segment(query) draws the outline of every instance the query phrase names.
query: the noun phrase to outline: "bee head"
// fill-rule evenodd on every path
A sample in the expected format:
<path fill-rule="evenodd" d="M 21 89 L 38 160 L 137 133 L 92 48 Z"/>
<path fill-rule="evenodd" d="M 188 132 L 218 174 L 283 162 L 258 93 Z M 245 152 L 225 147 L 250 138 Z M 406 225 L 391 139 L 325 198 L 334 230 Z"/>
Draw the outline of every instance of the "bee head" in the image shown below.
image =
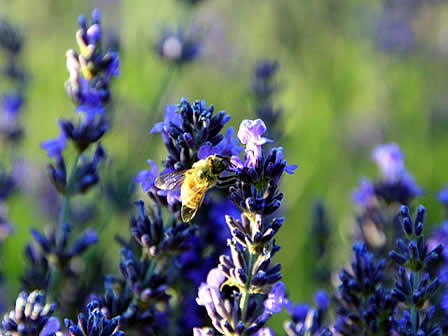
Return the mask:
<path fill-rule="evenodd" d="M 211 169 L 212 174 L 219 175 L 223 172 L 228 168 L 230 163 L 229 158 L 217 155 L 213 155 L 209 157 L 209 158 Z"/>

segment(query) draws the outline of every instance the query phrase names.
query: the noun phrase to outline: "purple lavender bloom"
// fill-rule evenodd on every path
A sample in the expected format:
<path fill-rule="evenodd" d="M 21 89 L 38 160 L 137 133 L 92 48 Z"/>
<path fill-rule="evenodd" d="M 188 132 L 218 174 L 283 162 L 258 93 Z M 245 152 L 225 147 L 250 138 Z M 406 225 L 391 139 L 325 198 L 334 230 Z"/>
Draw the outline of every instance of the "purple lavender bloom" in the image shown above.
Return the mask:
<path fill-rule="evenodd" d="M 261 159 L 262 153 L 261 146 L 266 143 L 273 141 L 262 136 L 267 130 L 265 123 L 260 119 L 256 120 L 243 120 L 240 126 L 238 133 L 238 138 L 240 139 L 241 143 L 246 145 L 246 166 L 254 168 L 257 164 L 257 161 Z"/>
<path fill-rule="evenodd" d="M 446 289 L 442 296 L 440 304 L 441 308 L 446 312 L 444 313 L 448 313 L 448 292 Z"/>
<path fill-rule="evenodd" d="M 23 46 L 23 36 L 20 30 L 14 25 L 10 22 L 3 18 L 0 18 L 0 48 L 9 54 L 8 56 L 16 57 L 21 51 Z"/>
<path fill-rule="evenodd" d="M 434 230 L 431 236 L 428 240 L 428 248 L 431 249 L 435 248 L 437 245 L 441 244 L 445 246 L 448 246 L 448 220 L 445 220 L 441 225 Z M 445 248 L 442 253 L 442 254 L 444 258 L 445 262 L 448 262 L 448 249 L 446 248 Z"/>
<path fill-rule="evenodd" d="M 90 228 L 88 228 L 84 234 L 77 238 L 71 250 L 71 254 L 75 255 L 79 255 L 89 248 L 92 245 L 98 242 L 99 238 L 98 235 L 94 229 Z"/>
<path fill-rule="evenodd" d="M 44 141 L 41 144 L 41 148 L 47 151 L 47 153 L 48 157 L 59 158 L 62 156 L 62 152 L 65 148 L 66 147 L 67 137 L 62 127 L 60 127 L 61 129 L 60 135 L 57 138 Z"/>
<path fill-rule="evenodd" d="M 267 298 L 264 302 L 265 312 L 272 314 L 280 313 L 284 307 L 286 308 L 290 307 L 290 300 L 286 296 L 286 290 L 285 286 L 283 282 L 278 282 L 272 286 L 272 288 Z"/>
<path fill-rule="evenodd" d="M 413 197 L 418 196 L 423 194 L 423 188 L 417 184 L 414 177 L 407 171 L 405 171 L 402 176 L 401 178 L 401 182 L 403 185 L 408 191 L 410 195 L 413 195 Z"/>
<path fill-rule="evenodd" d="M 274 162 L 275 165 L 278 165 L 282 163 L 283 159 L 284 150 L 283 147 L 276 147 L 276 159 Z M 286 165 L 285 163 L 284 172 L 285 172 L 291 175 L 295 173 L 294 172 L 298 167 L 298 165 Z"/>
<path fill-rule="evenodd" d="M 443 188 L 443 189 L 439 191 L 437 199 L 443 204 L 448 207 L 448 185 Z"/>
<path fill-rule="evenodd" d="M 403 53 L 410 50 L 416 46 L 416 34 L 412 26 L 413 15 L 407 14 L 406 11 L 401 11 L 395 8 L 385 8 L 381 18 L 378 21 L 378 25 L 376 33 L 377 34 L 376 39 L 377 39 L 378 47 L 387 52 L 392 52 Z"/>
<path fill-rule="evenodd" d="M 0 136 L 7 140 L 14 141 L 20 139 L 23 133 L 23 130 L 19 122 L 18 118 L 21 107 L 22 108 L 24 101 L 23 97 L 18 93 L 9 93 L 2 96 L 0 104 Z"/>
<path fill-rule="evenodd" d="M 235 132 L 233 127 L 229 127 L 222 141 L 214 146 L 208 143 L 204 144 L 199 148 L 198 153 L 198 159 L 203 159 L 209 156 L 214 154 L 218 154 L 224 156 L 230 157 L 239 155 L 243 148 L 239 146 L 239 141 L 235 136 Z"/>
<path fill-rule="evenodd" d="M 92 92 L 86 92 L 85 97 L 83 100 L 82 104 L 77 107 L 75 111 L 79 113 L 83 113 L 85 115 L 87 122 L 91 121 L 95 119 L 96 115 L 100 115 L 105 113 L 105 109 L 100 98 L 96 93 Z"/>
<path fill-rule="evenodd" d="M 214 237 L 216 239 L 216 243 L 221 245 L 225 245 L 225 243 L 229 237 L 229 233 L 227 224 L 225 218 L 222 214 L 226 214 L 236 218 L 240 216 L 241 212 L 230 199 L 226 199 L 219 202 L 213 202 L 210 208 L 209 217 L 209 221 L 215 224 Z"/>
<path fill-rule="evenodd" d="M 151 134 L 156 133 L 161 133 L 163 130 L 164 126 L 168 126 L 171 122 L 172 123 L 177 126 L 180 126 L 182 122 L 182 119 L 179 113 L 177 113 L 178 108 L 178 104 L 171 104 L 165 106 L 165 113 L 164 120 L 163 122 L 159 122 L 155 124 L 154 125 L 150 132 Z"/>
<path fill-rule="evenodd" d="M 69 336 L 88 336 L 92 335 L 111 336 L 120 336 L 124 335 L 124 331 L 120 331 L 120 317 L 118 316 L 108 319 L 102 310 L 98 301 L 92 301 L 87 306 L 87 316 L 81 312 L 78 316 L 78 324 L 69 319 L 64 320 L 65 324 L 69 331 Z"/>
<path fill-rule="evenodd" d="M 243 144 L 249 145 L 258 145 L 260 146 L 268 142 L 272 142 L 272 140 L 262 137 L 262 136 L 267 130 L 265 123 L 260 119 L 255 120 L 243 120 L 240 126 L 238 133 L 238 137 Z"/>
<path fill-rule="evenodd" d="M 295 323 L 302 322 L 304 322 L 311 308 L 308 304 L 300 303 L 299 304 L 291 305 L 287 308 L 288 312 L 290 313 L 292 318 Z"/>
<path fill-rule="evenodd" d="M 112 77 L 120 74 L 119 68 L 120 64 L 118 54 L 112 51 L 102 52 L 101 43 L 102 36 L 101 32 L 100 11 L 96 9 L 92 13 L 92 23 L 90 27 L 87 26 L 87 20 L 84 16 L 80 16 L 79 21 L 80 28 L 76 35 L 77 44 L 80 50 L 79 54 L 73 50 L 69 50 L 66 54 L 67 60 L 67 68 L 69 72 L 69 78 L 65 84 L 68 95 L 73 99 L 78 106 L 77 111 L 85 113 L 88 120 L 93 120 L 95 115 L 104 111 L 103 105 L 110 99 L 109 83 Z"/>
<path fill-rule="evenodd" d="M 171 123 L 177 126 L 180 126 L 182 122 L 182 118 L 180 114 L 178 113 L 177 112 L 178 108 L 178 104 L 173 104 L 169 105 L 165 105 L 165 113 L 164 120 L 163 122 L 159 122 L 155 124 L 154 125 L 150 132 L 150 134 L 157 133 L 161 133 L 163 138 L 165 142 L 169 141 L 169 135 L 166 129 Z"/>
<path fill-rule="evenodd" d="M 169 61 L 180 65 L 192 62 L 199 56 L 201 47 L 199 40 L 195 33 L 187 33 L 180 28 L 176 31 L 166 28 L 162 33 L 156 46 L 156 50 L 160 56 Z"/>
<path fill-rule="evenodd" d="M 255 336 L 273 336 L 275 335 L 272 329 L 267 327 L 263 327 L 265 328 L 262 328 L 253 335 Z"/>
<path fill-rule="evenodd" d="M 148 192 L 153 186 L 158 175 L 158 168 L 156 163 L 152 160 L 147 160 L 147 161 L 151 168 L 150 170 L 143 170 L 138 173 L 135 179 L 135 181 L 141 185 L 144 192 Z"/>
<path fill-rule="evenodd" d="M 3 319 L 0 330 L 0 335 L 28 335 L 51 336 L 55 336 L 60 327 L 58 319 L 52 316 L 56 306 L 53 302 L 50 304 L 46 302 L 46 298 L 44 293 L 39 291 L 34 291 L 29 294 L 25 292 L 21 292 L 18 297 L 15 304 L 15 309 L 6 314 Z"/>
<path fill-rule="evenodd" d="M 1 104 L 2 110 L 8 117 L 15 120 L 19 112 L 23 105 L 24 101 L 23 97 L 21 95 L 13 93 L 11 94 L 5 94 L 2 98 Z"/>
<path fill-rule="evenodd" d="M 0 203 L 0 242 L 4 240 L 13 230 L 12 226 L 9 222 L 7 218 L 6 208 L 5 208 L 1 202 Z"/>
<path fill-rule="evenodd" d="M 378 165 L 386 181 L 392 183 L 396 182 L 401 179 L 401 178 L 406 171 L 404 161 L 404 156 L 399 146 L 395 143 L 391 143 L 377 146 L 372 153 L 372 158 Z"/>
<path fill-rule="evenodd" d="M 223 272 L 218 268 L 214 268 L 210 270 L 207 276 L 207 285 L 210 286 L 214 287 L 219 288 L 226 278 Z"/>
<path fill-rule="evenodd" d="M 330 301 L 329 297 L 325 290 L 318 290 L 315 294 L 315 295 L 314 299 L 316 304 L 320 310 L 325 310 L 328 308 Z"/>
<path fill-rule="evenodd" d="M 363 208 L 368 206 L 375 198 L 375 192 L 373 183 L 368 179 L 366 178 L 362 178 L 359 186 L 358 189 L 353 192 L 352 196 L 352 200 L 356 203 L 361 207 Z"/>
<path fill-rule="evenodd" d="M 219 289 L 221 285 L 225 280 L 225 276 L 219 268 L 215 268 L 211 270 L 208 274 L 206 283 L 202 283 L 199 288 L 198 292 L 198 296 L 196 300 L 197 304 L 201 306 L 205 306 L 207 308 L 213 301 L 214 296 L 220 297 Z"/>
<path fill-rule="evenodd" d="M 214 336 L 214 334 L 213 329 L 209 328 L 193 328 L 193 336 Z"/>

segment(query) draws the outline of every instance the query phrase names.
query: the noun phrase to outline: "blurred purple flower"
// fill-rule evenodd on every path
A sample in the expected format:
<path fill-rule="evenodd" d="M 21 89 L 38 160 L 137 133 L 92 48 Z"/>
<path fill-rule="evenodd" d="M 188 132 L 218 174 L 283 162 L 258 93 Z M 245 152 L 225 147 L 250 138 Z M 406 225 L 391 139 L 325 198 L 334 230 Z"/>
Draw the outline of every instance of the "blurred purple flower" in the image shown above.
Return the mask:
<path fill-rule="evenodd" d="M 162 33 L 156 46 L 156 50 L 160 56 L 169 61 L 178 64 L 185 64 L 194 61 L 199 56 L 201 47 L 200 42 L 195 32 L 187 33 L 180 28 L 175 31 L 166 27 Z"/>
<path fill-rule="evenodd" d="M 24 101 L 23 97 L 21 95 L 14 93 L 9 93 L 2 96 L 1 106 L 2 110 L 5 114 L 11 118 L 16 119 L 18 113 L 23 105 Z"/>
<path fill-rule="evenodd" d="M 307 304 L 301 303 L 293 305 L 294 306 L 290 305 L 287 309 L 291 315 L 292 319 L 296 322 L 304 322 L 311 307 Z"/>
<path fill-rule="evenodd" d="M 286 296 L 286 290 L 285 286 L 283 282 L 278 282 L 272 286 L 272 288 L 267 298 L 264 302 L 265 312 L 272 314 L 280 313 L 284 307 L 286 308 L 290 307 L 290 300 Z"/>
<path fill-rule="evenodd" d="M 253 335 L 255 336 L 273 336 L 275 335 L 272 329 L 267 327 L 263 327 L 265 328 L 262 328 Z"/>
<path fill-rule="evenodd" d="M 399 146 L 395 143 L 391 143 L 377 146 L 372 153 L 372 158 L 378 165 L 384 177 L 387 182 L 397 182 L 403 175 L 406 171 L 404 161 L 404 156 Z"/>
<path fill-rule="evenodd" d="M 357 190 L 355 190 L 352 194 L 352 200 L 360 206 L 362 207 L 366 207 L 371 201 L 375 199 L 375 192 L 373 183 L 368 179 L 366 178 L 362 178 L 359 186 Z"/>
<path fill-rule="evenodd" d="M 324 290 L 318 290 L 315 294 L 314 298 L 315 302 L 319 309 L 324 310 L 325 310 L 328 308 L 330 301 L 329 297 L 326 291 Z"/>
<path fill-rule="evenodd" d="M 443 204 L 448 207 L 448 185 L 443 188 L 443 189 L 439 191 L 437 199 Z"/>
<path fill-rule="evenodd" d="M 61 129 L 60 134 L 57 138 L 44 141 L 41 144 L 41 148 L 47 151 L 48 158 L 49 157 L 58 158 L 62 156 L 62 152 L 65 148 L 67 140 L 67 137 L 63 129 L 60 124 Z"/>
<path fill-rule="evenodd" d="M 153 186 L 158 175 L 158 167 L 156 163 L 152 160 L 147 160 L 147 161 L 151 168 L 150 170 L 143 170 L 138 173 L 135 179 L 135 181 L 141 185 L 144 192 L 148 192 Z"/>

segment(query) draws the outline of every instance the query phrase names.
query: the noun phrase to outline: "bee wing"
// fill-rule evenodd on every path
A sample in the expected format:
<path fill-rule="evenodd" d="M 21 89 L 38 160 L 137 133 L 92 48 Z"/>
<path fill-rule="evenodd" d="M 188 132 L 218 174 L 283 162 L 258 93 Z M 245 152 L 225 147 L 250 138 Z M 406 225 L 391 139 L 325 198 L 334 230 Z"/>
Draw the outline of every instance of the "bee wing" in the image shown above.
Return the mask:
<path fill-rule="evenodd" d="M 161 175 L 156 179 L 155 184 L 156 187 L 163 190 L 170 190 L 177 189 L 183 182 L 185 178 L 185 172 L 187 171 L 183 170 L 185 171 L 179 171 L 171 172 Z"/>
<path fill-rule="evenodd" d="M 193 219 L 197 212 L 199 208 L 200 207 L 192 208 L 191 208 L 187 206 L 184 204 L 182 204 L 181 211 L 181 217 L 183 221 L 187 223 L 191 221 Z"/>
<path fill-rule="evenodd" d="M 195 188 L 194 192 L 192 189 L 192 194 L 190 198 L 188 199 L 182 199 L 181 216 L 182 220 L 185 222 L 189 222 L 193 219 L 201 205 L 204 199 L 207 190 L 207 186 L 202 188 Z M 191 204 L 193 199 L 195 199 L 195 200 L 194 204 L 198 205 L 195 207 L 191 207 L 186 204 Z"/>

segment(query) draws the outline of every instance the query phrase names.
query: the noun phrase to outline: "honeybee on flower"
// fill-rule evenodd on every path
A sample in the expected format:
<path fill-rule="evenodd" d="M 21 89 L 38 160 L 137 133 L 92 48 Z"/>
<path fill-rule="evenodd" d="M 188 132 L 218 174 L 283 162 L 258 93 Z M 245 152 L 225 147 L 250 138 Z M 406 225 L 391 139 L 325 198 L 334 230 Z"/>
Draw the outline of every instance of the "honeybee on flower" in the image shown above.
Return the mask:
<path fill-rule="evenodd" d="M 223 187 L 232 183 L 235 176 L 221 176 L 222 173 L 230 168 L 232 164 L 229 157 L 214 154 L 194 163 L 191 169 L 166 173 L 158 177 L 155 182 L 156 187 L 163 190 L 170 190 L 177 189 L 180 185 L 182 202 L 181 213 L 181 217 L 184 222 L 189 222 L 193 219 L 201 205 L 208 189 L 217 186 Z"/>

